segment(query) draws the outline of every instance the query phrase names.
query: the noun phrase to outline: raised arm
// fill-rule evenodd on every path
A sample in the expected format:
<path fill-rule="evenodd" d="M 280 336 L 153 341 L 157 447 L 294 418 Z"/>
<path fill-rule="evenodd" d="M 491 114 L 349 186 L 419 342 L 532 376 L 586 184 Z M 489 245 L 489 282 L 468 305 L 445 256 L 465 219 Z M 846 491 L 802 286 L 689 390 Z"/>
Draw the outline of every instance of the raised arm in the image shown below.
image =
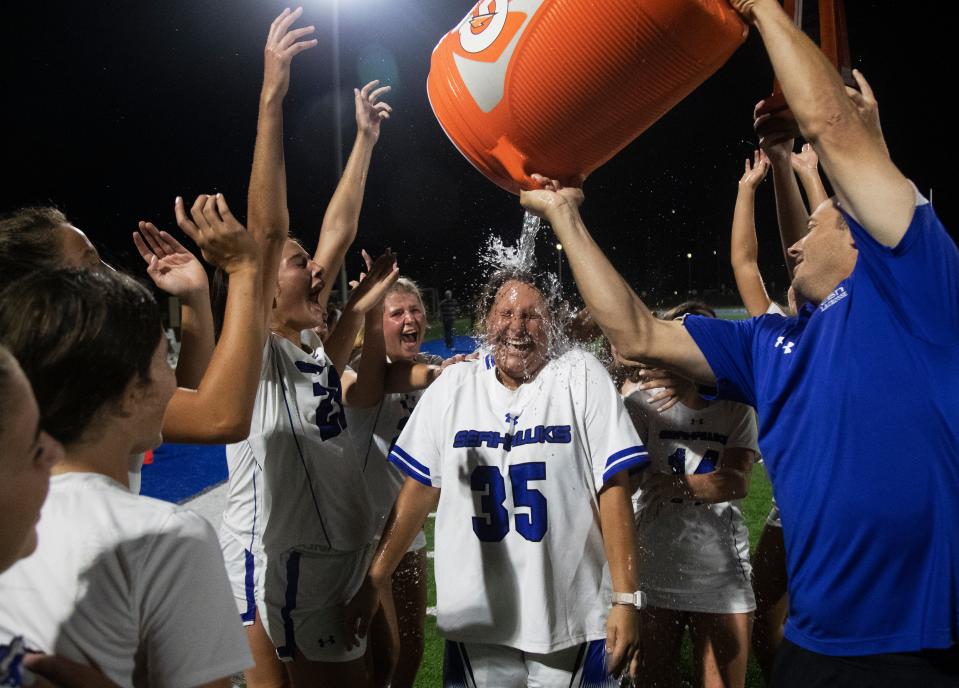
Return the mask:
<path fill-rule="evenodd" d="M 584 199 L 582 189 L 564 188 L 558 181 L 532 175 L 544 189 L 521 192 L 520 202 L 527 210 L 548 220 L 562 244 L 578 288 L 591 314 L 620 355 L 627 360 L 675 370 L 703 384 L 714 384 L 715 378 L 704 356 L 681 323 L 676 321 L 667 322 L 656 319 L 637 295 L 612 265 L 591 237 L 579 213 L 579 206 Z"/>
<path fill-rule="evenodd" d="M 754 152 L 753 164 L 746 158 L 743 174 L 739 181 L 731 231 L 730 260 L 739 294 L 750 316 L 755 317 L 766 313 L 771 302 L 765 287 L 758 263 L 758 243 L 755 224 L 755 193 L 758 186 L 764 179 L 769 169 L 769 160 L 760 149 Z"/>
<path fill-rule="evenodd" d="M 776 0 L 731 0 L 731 4 L 759 31 L 786 99 L 804 137 L 813 145 L 841 203 L 879 243 L 892 247 L 898 244 L 910 224 L 915 204 L 914 189 L 893 163 L 880 139 L 876 138 L 873 126 L 863 115 L 855 99 L 849 95 L 838 73 L 819 49 L 790 19 Z M 864 98 L 873 96 L 861 74 L 853 71 Z"/>
<path fill-rule="evenodd" d="M 810 144 L 805 143 L 799 153 L 792 153 L 790 157 L 791 167 L 802 185 L 807 197 L 809 208 L 813 210 L 829 198 L 819 173 L 818 166 L 818 157 Z"/>
<path fill-rule="evenodd" d="M 297 54 L 316 45 L 316 39 L 300 40 L 313 32 L 315 27 L 309 26 L 291 30 L 292 24 L 302 15 L 302 7 L 292 11 L 285 9 L 271 24 L 264 50 L 264 77 L 260 96 L 256 138 L 248 199 L 248 224 L 251 233 L 261 247 L 263 268 L 261 277 L 263 292 L 266 296 L 263 306 L 267 315 L 271 309 L 277 274 L 289 228 L 285 163 L 283 143 L 283 102 L 289 87 L 291 61 Z"/>
<path fill-rule="evenodd" d="M 382 121 L 389 118 L 392 108 L 378 99 L 390 91 L 390 86 L 378 87 L 379 81 L 372 81 L 360 89 L 354 89 L 354 93 L 357 133 L 354 145 L 341 178 L 326 210 L 320 232 L 314 261 L 322 271 L 324 286 L 320 296 L 320 302 L 326 304 L 336 276 L 346 252 L 356 237 L 360 213 L 373 149 L 378 141 Z"/>
<path fill-rule="evenodd" d="M 341 375 L 344 397 L 348 396 L 348 387 L 355 382 L 355 377 L 344 373 L 354 342 L 367 313 L 381 303 L 387 291 L 400 275 L 394 255 L 388 250 L 371 264 L 369 273 L 351 293 L 340 317 L 327 340 L 324 347 L 334 366 Z M 383 380 L 381 375 L 379 382 L 381 397 Z M 373 405 L 368 403 L 356 403 L 352 405 Z M 382 325 L 382 316 L 380 312 L 380 328 Z M 385 364 L 385 348 L 382 357 Z M 364 356 L 368 352 L 364 348 Z"/>
<path fill-rule="evenodd" d="M 158 288 L 179 299 L 182 305 L 181 314 L 181 344 L 176 371 L 177 384 L 182 387 L 194 388 L 199 385 L 210 359 L 214 346 L 214 325 L 210 302 L 209 285 L 206 272 L 196 257 L 167 232 L 158 230 L 152 222 L 140 221 L 138 227 L 140 231 L 132 233 L 134 244 L 147 265 L 147 272 Z"/>
<path fill-rule="evenodd" d="M 802 197 L 791 163 L 791 158 L 794 142 L 792 138 L 771 144 L 760 143 L 769 159 L 772 170 L 778 226 L 785 263 L 791 279 L 795 264 L 795 258 L 787 251 L 806 234 L 809 214 Z"/>
<path fill-rule="evenodd" d="M 259 377 L 263 347 L 267 331 L 258 244 L 232 214 L 222 195 L 200 196 L 191 210 L 192 220 L 184 212 L 182 200 L 178 198 L 176 206 L 178 224 L 200 247 L 205 259 L 223 269 L 230 277 L 222 332 L 206 371 L 196 390 L 179 388 L 172 398 L 164 417 L 163 433 L 167 439 L 177 442 L 224 443 L 240 441 L 248 435 Z"/>

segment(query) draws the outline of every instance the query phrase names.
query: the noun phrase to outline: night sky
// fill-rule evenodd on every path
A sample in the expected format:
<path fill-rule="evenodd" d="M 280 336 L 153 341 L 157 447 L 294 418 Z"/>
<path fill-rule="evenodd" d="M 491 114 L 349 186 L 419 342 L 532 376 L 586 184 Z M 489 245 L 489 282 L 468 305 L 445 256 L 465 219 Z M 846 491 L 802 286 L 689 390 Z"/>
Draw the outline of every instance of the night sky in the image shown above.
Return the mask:
<path fill-rule="evenodd" d="M 242 217 L 253 145 L 264 39 L 271 20 L 286 6 L 276 0 L 184 0 L 82 3 L 33 3 L 6 10 L 2 27 L 4 118 L 2 212 L 33 203 L 56 203 L 114 262 L 141 270 L 129 236 L 141 218 L 175 232 L 173 196 L 222 191 Z M 509 238 L 517 236 L 523 219 L 517 200 L 480 176 L 450 144 L 430 111 L 425 86 L 432 46 L 471 8 L 472 0 L 340 0 L 344 149 L 348 151 L 353 138 L 352 87 L 375 77 L 392 84 L 393 119 L 386 123 L 373 160 L 357 244 L 375 252 L 389 245 L 401 255 L 402 270 L 426 286 L 455 289 L 465 301 L 482 278 L 475 257 L 492 231 Z M 752 149 L 751 107 L 771 89 L 771 69 L 755 31 L 725 67 L 587 181 L 583 215 L 597 240 L 632 283 L 655 303 L 674 301 L 673 290 L 685 291 L 691 266 L 693 288 L 701 290 L 733 282 L 728 263 L 728 232 L 742 161 Z M 945 134 L 946 109 L 940 101 L 953 81 L 955 59 L 940 60 L 953 41 L 940 3 L 847 2 L 852 61 L 869 79 L 878 97 L 884 130 L 894 160 L 925 194 L 932 187 L 937 212 L 956 237 L 959 224 L 950 168 L 952 139 Z M 336 181 L 330 0 L 306 0 L 302 25 L 315 22 L 320 45 L 296 58 L 286 110 L 286 148 L 293 232 L 312 245 Z M 763 274 L 781 290 L 786 279 L 776 231 L 770 177 L 760 190 L 758 216 Z M 552 237 L 541 237 L 542 261 L 554 269 L 556 258 Z M 563 74 L 543 75 L 562 90 Z M 349 257 L 348 269 L 359 269 L 359 256 Z"/>

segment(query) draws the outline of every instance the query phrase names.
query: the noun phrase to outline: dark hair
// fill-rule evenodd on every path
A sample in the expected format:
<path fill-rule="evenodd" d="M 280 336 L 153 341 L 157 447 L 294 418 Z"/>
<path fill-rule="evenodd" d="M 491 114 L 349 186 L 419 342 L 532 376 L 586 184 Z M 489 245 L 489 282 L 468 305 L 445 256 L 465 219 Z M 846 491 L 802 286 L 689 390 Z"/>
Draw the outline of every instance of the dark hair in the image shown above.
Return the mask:
<path fill-rule="evenodd" d="M 486 328 L 486 319 L 494 304 L 499 291 L 507 282 L 514 281 L 530 285 L 539 291 L 546 305 L 546 316 L 550 317 L 554 312 L 553 306 L 550 302 L 550 291 L 533 272 L 517 268 L 503 268 L 494 272 L 487 281 L 475 305 L 474 313 L 477 332 L 483 333 Z"/>
<path fill-rule="evenodd" d="M 0 293 L 0 340 L 18 360 L 33 388 L 40 410 L 42 427 L 64 445 L 80 439 L 100 409 L 118 398 L 135 375 L 148 381 L 151 361 L 161 336 L 159 308 L 150 291 L 128 276 L 108 270 L 101 272 L 70 268 L 32 274 L 9 285 Z"/>
<path fill-rule="evenodd" d="M 698 315 L 712 318 L 716 318 L 716 313 L 712 308 L 703 302 L 694 300 L 690 300 L 682 303 L 662 313 L 659 317 L 662 320 L 674 320 L 686 315 Z"/>
<path fill-rule="evenodd" d="M 19 367 L 16 360 L 6 347 L 0 345 L 0 413 L 4 419 L 8 417 L 9 405 L 11 392 L 10 388 L 11 382 L 15 375 Z M 4 430 L 2 421 L 0 421 L 0 436 L 2 438 Z"/>
<path fill-rule="evenodd" d="M 50 206 L 37 206 L 19 209 L 0 218 L 0 287 L 38 269 L 54 269 L 60 265 L 60 242 L 52 231 L 57 226 L 69 222 L 60 210 Z"/>

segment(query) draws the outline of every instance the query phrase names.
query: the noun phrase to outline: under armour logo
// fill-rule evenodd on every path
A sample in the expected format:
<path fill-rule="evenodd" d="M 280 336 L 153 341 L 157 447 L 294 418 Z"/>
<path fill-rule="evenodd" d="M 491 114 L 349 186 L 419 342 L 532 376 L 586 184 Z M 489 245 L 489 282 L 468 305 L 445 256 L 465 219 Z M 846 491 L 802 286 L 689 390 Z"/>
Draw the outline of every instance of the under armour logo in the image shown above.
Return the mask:
<path fill-rule="evenodd" d="M 336 643 L 334 635 L 330 635 L 327 640 L 322 639 L 318 639 L 318 643 L 321 648 L 324 647 L 328 643 L 332 645 Z"/>
<path fill-rule="evenodd" d="M 785 339 L 783 336 L 779 336 L 775 343 L 774 348 L 779 348 L 781 345 L 784 356 L 785 355 L 791 354 L 793 347 L 794 349 L 795 343 L 790 341 L 783 346 Z"/>
<path fill-rule="evenodd" d="M 515 426 L 519 419 L 520 414 L 516 414 L 514 415 L 509 412 L 506 412 L 505 417 L 506 423 Z"/>
<path fill-rule="evenodd" d="M 692 418 L 691 421 L 691 425 L 697 425 L 695 424 L 703 425 L 704 423 L 704 419 L 702 418 Z"/>

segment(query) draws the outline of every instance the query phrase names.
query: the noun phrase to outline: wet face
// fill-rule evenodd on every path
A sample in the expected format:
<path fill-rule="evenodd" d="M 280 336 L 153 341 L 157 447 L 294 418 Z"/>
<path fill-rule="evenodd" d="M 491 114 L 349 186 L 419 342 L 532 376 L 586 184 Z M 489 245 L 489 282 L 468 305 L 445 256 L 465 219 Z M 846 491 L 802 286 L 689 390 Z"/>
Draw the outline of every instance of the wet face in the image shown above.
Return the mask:
<path fill-rule="evenodd" d="M 162 444 L 162 423 L 167 406 L 176 388 L 175 373 L 167 361 L 168 343 L 166 337 L 162 335 L 152 357 L 149 372 L 149 380 L 144 380 L 135 375 L 130 384 L 134 386 L 133 402 L 126 411 L 133 417 L 128 417 L 129 427 L 138 429 L 136 441 L 131 453 L 145 452 Z"/>
<path fill-rule="evenodd" d="M 295 331 L 313 328 L 323 323 L 326 317 L 325 304 L 321 303 L 320 297 L 325 283 L 321 271 L 302 247 L 292 239 L 285 245 L 278 273 L 273 316 L 277 322 Z"/>
<path fill-rule="evenodd" d="M 829 199 L 821 204 L 809 218 L 809 230 L 805 237 L 792 246 L 789 251 L 796 261 L 792 284 L 798 301 L 806 301 L 817 304 L 827 297 L 841 281 L 851 274 L 855 266 L 858 253 L 847 225 L 833 199 Z"/>
<path fill-rule="evenodd" d="M 61 224 L 53 230 L 58 239 L 60 245 L 61 257 L 63 267 L 70 267 L 96 269 L 101 269 L 104 265 L 96 249 L 83 232 L 74 226 L 67 224 Z"/>
<path fill-rule="evenodd" d="M 63 450 L 60 444 L 39 428 L 39 411 L 30 386 L 24 375 L 17 369 L 4 393 L 7 398 L 4 404 L 6 410 L 0 424 L 0 505 L 3 515 L 3 526 L 0 530 L 0 572 L 19 559 L 27 556 L 35 550 L 37 543 L 36 524 L 39 518 L 41 507 L 47 495 L 51 467 L 62 458 Z"/>
<path fill-rule="evenodd" d="M 492 307 L 486 318 L 487 340 L 492 350 L 500 380 L 508 387 L 513 388 L 532 379 L 548 360 L 548 325 L 545 301 L 541 292 L 535 287 L 526 283 L 512 280 L 507 282 L 499 289 Z"/>
<path fill-rule="evenodd" d="M 411 360 L 419 351 L 426 331 L 426 318 L 422 303 L 415 294 L 397 291 L 388 294 L 384 302 L 383 329 L 387 355 L 393 360 Z"/>

